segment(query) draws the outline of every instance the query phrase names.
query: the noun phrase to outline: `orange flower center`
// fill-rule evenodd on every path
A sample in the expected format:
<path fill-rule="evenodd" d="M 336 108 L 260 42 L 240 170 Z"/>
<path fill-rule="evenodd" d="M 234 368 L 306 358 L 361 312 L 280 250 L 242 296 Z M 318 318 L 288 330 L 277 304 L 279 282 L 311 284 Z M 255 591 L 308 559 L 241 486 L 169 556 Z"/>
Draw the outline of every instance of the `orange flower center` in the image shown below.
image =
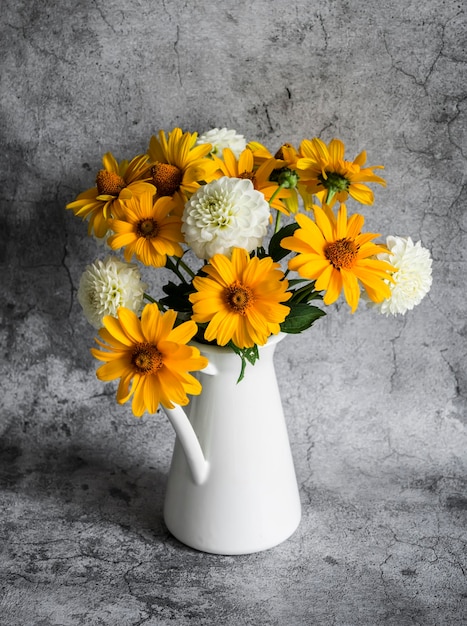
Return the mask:
<path fill-rule="evenodd" d="M 97 175 L 96 179 L 96 183 L 99 195 L 103 194 L 107 195 L 118 196 L 121 190 L 126 187 L 126 183 L 124 179 L 118 174 L 114 172 L 109 172 L 106 170 L 100 170 Z"/>
<path fill-rule="evenodd" d="M 336 269 L 350 269 L 353 265 L 358 251 L 358 247 L 353 240 L 343 238 L 331 243 L 328 243 L 325 249 L 325 256 Z"/>
<path fill-rule="evenodd" d="M 182 181 L 183 175 L 182 171 L 176 166 L 169 164 L 157 162 L 152 168 L 151 172 L 152 174 L 153 183 L 156 187 L 159 196 L 172 196 L 175 192 L 179 190 Z"/>
<path fill-rule="evenodd" d="M 159 226 L 156 220 L 152 218 L 149 218 L 142 220 L 138 223 L 137 228 L 137 233 L 139 237 L 143 237 L 147 239 L 153 238 L 157 236 L 159 230 Z"/>
<path fill-rule="evenodd" d="M 157 372 L 163 365 L 163 357 L 162 355 L 153 344 L 147 343 L 136 344 L 136 345 L 132 355 L 131 362 L 139 374 L 152 374 Z"/>
<path fill-rule="evenodd" d="M 249 287 L 243 285 L 238 281 L 236 281 L 225 290 L 225 298 L 227 305 L 233 312 L 245 315 L 246 311 L 252 304 L 254 300 L 253 293 Z"/>
<path fill-rule="evenodd" d="M 243 179 L 247 179 L 251 180 L 252 184 L 256 190 L 256 180 L 255 173 L 252 171 L 244 171 L 238 175 L 238 178 Z"/>

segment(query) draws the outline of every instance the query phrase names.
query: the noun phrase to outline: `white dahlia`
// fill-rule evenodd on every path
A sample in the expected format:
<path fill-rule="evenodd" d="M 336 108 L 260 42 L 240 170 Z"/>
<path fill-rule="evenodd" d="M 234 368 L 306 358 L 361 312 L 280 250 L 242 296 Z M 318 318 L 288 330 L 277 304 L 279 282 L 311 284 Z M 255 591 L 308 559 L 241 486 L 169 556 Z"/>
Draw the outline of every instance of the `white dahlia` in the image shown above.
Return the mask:
<path fill-rule="evenodd" d="M 81 277 L 78 292 L 78 299 L 82 307 L 85 316 L 89 323 L 97 329 L 103 327 L 102 320 L 105 315 L 116 316 L 119 307 L 126 307 L 139 315 L 143 306 L 144 291 L 148 286 L 141 282 L 140 272 L 136 265 L 124 262 L 113 256 L 109 256 L 102 260 L 97 260 L 91 265 L 87 266 Z"/>
<path fill-rule="evenodd" d="M 230 130 L 226 128 L 214 128 L 199 136 L 196 144 L 203 144 L 208 143 L 212 144 L 211 154 L 221 157 L 223 152 L 224 148 L 230 148 L 238 160 L 240 153 L 246 148 L 246 141 L 243 135 L 239 134 L 234 130 Z"/>
<path fill-rule="evenodd" d="M 217 253 L 229 256 L 233 247 L 243 248 L 250 252 L 261 245 L 268 228 L 270 212 L 269 206 L 261 192 L 255 190 L 251 180 L 226 177 L 222 177 L 199 188 L 185 205 L 182 221 L 182 230 L 187 244 L 191 247 L 198 258 L 209 259 Z"/>
<path fill-rule="evenodd" d="M 432 283 L 432 261 L 429 250 L 421 246 L 421 242 L 413 243 L 412 239 L 393 236 L 388 236 L 386 243 L 387 247 L 391 250 L 392 254 L 379 254 L 377 258 L 388 262 L 398 269 L 392 276 L 395 282 L 389 284 L 392 295 L 381 303 L 375 305 L 382 314 L 389 315 L 404 314 L 420 303 L 423 298 L 430 290 Z"/>

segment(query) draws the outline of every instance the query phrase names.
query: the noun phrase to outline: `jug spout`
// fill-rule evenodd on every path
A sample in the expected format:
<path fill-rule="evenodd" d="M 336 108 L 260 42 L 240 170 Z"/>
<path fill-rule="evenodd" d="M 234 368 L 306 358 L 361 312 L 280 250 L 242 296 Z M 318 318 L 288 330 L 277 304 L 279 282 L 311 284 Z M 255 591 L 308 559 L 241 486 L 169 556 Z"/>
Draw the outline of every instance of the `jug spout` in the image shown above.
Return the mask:
<path fill-rule="evenodd" d="M 197 436 L 189 419 L 182 407 L 177 405 L 172 409 L 163 408 L 172 425 L 184 452 L 186 460 L 191 472 L 193 480 L 197 485 L 201 485 L 206 481 L 209 470 L 209 463 L 205 458 Z"/>

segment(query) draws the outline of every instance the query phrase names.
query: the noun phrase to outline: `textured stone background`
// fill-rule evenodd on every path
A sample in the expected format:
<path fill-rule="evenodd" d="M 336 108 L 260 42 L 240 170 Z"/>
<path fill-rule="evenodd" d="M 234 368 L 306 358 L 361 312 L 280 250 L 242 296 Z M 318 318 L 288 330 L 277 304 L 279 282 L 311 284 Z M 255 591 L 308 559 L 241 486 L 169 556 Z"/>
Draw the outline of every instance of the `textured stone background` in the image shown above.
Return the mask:
<path fill-rule="evenodd" d="M 1 24 L 1 277 L 1 496 L 0 624 L 7 626 L 150 626 L 171 624 L 286 625 L 453 625 L 467 623 L 466 360 L 465 276 L 466 264 L 466 103 L 467 65 L 465 4 L 455 0 L 427 0 L 423 2 L 335 0 L 181 1 L 164 2 L 3 0 Z M 342 138 L 351 159 L 365 147 L 370 164 L 384 163 L 387 189 L 376 188 L 376 206 L 365 209 L 369 231 L 412 236 L 433 251 L 435 284 L 425 301 L 406 317 L 384 318 L 362 308 L 353 317 L 339 304 L 307 334 L 281 343 L 277 351 L 277 366 L 303 504 L 303 522 L 291 540 L 272 550 L 245 557 L 220 557 L 194 552 L 170 537 L 162 522 L 162 503 L 174 437 L 163 414 L 136 420 L 128 407 L 116 406 L 113 387 L 98 383 L 89 351 L 93 338 L 76 301 L 77 283 L 85 266 L 100 254 L 81 222 L 63 207 L 92 184 L 102 156 L 109 149 L 121 160 L 146 150 L 151 133 L 177 126 L 202 132 L 216 126 L 228 126 L 275 149 L 285 140 L 298 144 L 303 137 Z"/>

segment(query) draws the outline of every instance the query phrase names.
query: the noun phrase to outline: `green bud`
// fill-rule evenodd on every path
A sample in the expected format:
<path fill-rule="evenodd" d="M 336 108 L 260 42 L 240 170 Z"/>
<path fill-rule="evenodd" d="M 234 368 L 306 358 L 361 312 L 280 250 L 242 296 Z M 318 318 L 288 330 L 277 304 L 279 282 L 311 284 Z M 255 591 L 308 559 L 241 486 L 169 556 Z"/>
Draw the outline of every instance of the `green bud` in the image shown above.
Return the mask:
<path fill-rule="evenodd" d="M 281 168 L 283 169 L 275 170 L 271 176 L 271 180 L 273 180 L 278 183 L 282 187 L 288 189 L 292 189 L 296 187 L 298 182 L 299 178 L 296 172 L 288 168 Z"/>

